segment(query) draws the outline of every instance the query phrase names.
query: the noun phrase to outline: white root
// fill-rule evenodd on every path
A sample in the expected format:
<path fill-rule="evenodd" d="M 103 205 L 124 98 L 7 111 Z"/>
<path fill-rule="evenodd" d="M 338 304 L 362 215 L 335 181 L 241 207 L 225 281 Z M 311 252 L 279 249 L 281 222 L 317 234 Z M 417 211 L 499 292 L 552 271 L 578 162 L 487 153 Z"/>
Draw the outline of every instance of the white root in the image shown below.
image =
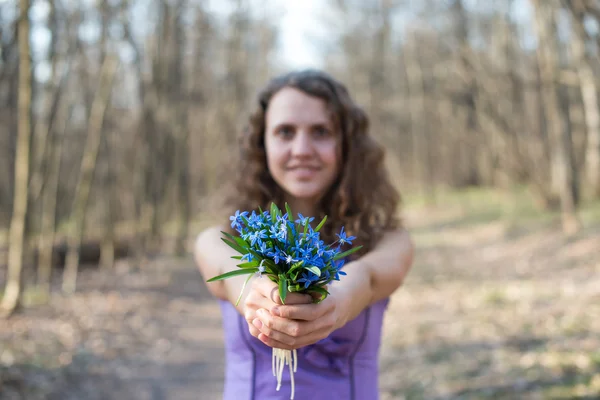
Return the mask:
<path fill-rule="evenodd" d="M 297 358 L 298 360 L 297 349 L 292 350 L 294 351 L 273 348 L 272 353 L 272 367 L 274 376 L 276 376 L 277 380 L 277 385 L 276 390 L 279 391 L 281 387 L 281 383 L 283 372 L 284 366 L 287 365 L 289 366 L 290 377 L 291 383 L 291 395 L 290 399 L 294 400 L 295 386 L 294 374 L 297 370 Z"/>

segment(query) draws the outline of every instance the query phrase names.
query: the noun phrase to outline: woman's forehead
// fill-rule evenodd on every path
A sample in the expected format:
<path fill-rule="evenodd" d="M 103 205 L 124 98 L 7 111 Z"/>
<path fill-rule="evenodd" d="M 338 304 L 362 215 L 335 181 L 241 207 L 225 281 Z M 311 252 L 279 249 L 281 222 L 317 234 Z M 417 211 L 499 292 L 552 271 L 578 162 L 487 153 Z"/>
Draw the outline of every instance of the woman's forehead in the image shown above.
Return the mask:
<path fill-rule="evenodd" d="M 330 113 L 326 103 L 323 99 L 309 95 L 296 88 L 287 87 L 282 89 L 273 96 L 270 101 L 266 116 L 268 125 L 274 125 L 282 123 L 296 123 L 325 124 L 331 122 Z"/>

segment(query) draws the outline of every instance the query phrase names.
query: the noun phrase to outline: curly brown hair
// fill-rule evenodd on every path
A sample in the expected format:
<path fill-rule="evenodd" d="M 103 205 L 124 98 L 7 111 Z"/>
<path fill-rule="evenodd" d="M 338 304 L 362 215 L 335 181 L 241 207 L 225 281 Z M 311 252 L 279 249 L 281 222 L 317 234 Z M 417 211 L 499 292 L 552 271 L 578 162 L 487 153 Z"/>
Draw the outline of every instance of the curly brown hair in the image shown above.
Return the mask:
<path fill-rule="evenodd" d="M 255 210 L 259 207 L 267 211 L 272 201 L 283 210 L 284 191 L 273 179 L 267 167 L 265 144 L 266 113 L 271 98 L 280 90 L 286 87 L 292 87 L 324 100 L 329 108 L 335 128 L 341 132 L 341 172 L 319 204 L 320 215 L 315 215 L 317 221 L 327 214 L 328 219 L 321 231 L 321 237 L 327 244 L 336 240 L 335 234 L 344 226 L 347 234 L 357 236 L 356 245 L 364 245 L 358 255 L 363 254 L 373 248 L 386 230 L 394 229 L 401 225 L 397 215 L 397 208 L 400 202 L 400 196 L 391 183 L 384 165 L 384 150 L 369 133 L 369 120 L 364 111 L 354 102 L 345 86 L 325 72 L 312 69 L 288 73 L 272 79 L 258 95 L 258 107 L 250 116 L 249 121 L 240 138 L 238 165 L 232 195 L 228 204 L 239 210 Z"/>

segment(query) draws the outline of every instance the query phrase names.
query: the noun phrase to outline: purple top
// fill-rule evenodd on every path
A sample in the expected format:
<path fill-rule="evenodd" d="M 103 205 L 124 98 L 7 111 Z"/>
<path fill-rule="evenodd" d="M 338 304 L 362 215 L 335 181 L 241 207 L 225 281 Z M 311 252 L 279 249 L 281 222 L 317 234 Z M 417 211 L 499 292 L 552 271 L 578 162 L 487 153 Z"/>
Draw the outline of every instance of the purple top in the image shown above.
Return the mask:
<path fill-rule="evenodd" d="M 295 400 L 329 400 L 333 398 L 352 400 L 375 400 L 379 399 L 378 378 L 378 359 L 384 313 L 390 299 L 383 299 L 362 311 L 356 318 L 321 341 L 298 350 L 297 370 L 294 374 L 295 386 Z M 226 369 L 225 374 L 224 400 L 278 400 L 290 398 L 291 390 L 289 366 L 285 364 L 280 391 L 276 390 L 277 380 L 272 371 L 272 349 L 250 334 L 246 321 L 229 302 L 220 300 L 225 338 Z"/>

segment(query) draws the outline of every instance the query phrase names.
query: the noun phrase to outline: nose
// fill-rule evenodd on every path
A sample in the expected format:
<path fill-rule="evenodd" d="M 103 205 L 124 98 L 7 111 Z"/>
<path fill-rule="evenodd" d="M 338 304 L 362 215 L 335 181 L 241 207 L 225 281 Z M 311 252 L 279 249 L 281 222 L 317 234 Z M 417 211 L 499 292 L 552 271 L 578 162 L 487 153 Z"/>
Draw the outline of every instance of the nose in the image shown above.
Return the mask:
<path fill-rule="evenodd" d="M 307 131 L 301 130 L 295 136 L 293 140 L 292 147 L 292 155 L 298 157 L 304 157 L 311 156 L 314 150 L 312 141 Z"/>

